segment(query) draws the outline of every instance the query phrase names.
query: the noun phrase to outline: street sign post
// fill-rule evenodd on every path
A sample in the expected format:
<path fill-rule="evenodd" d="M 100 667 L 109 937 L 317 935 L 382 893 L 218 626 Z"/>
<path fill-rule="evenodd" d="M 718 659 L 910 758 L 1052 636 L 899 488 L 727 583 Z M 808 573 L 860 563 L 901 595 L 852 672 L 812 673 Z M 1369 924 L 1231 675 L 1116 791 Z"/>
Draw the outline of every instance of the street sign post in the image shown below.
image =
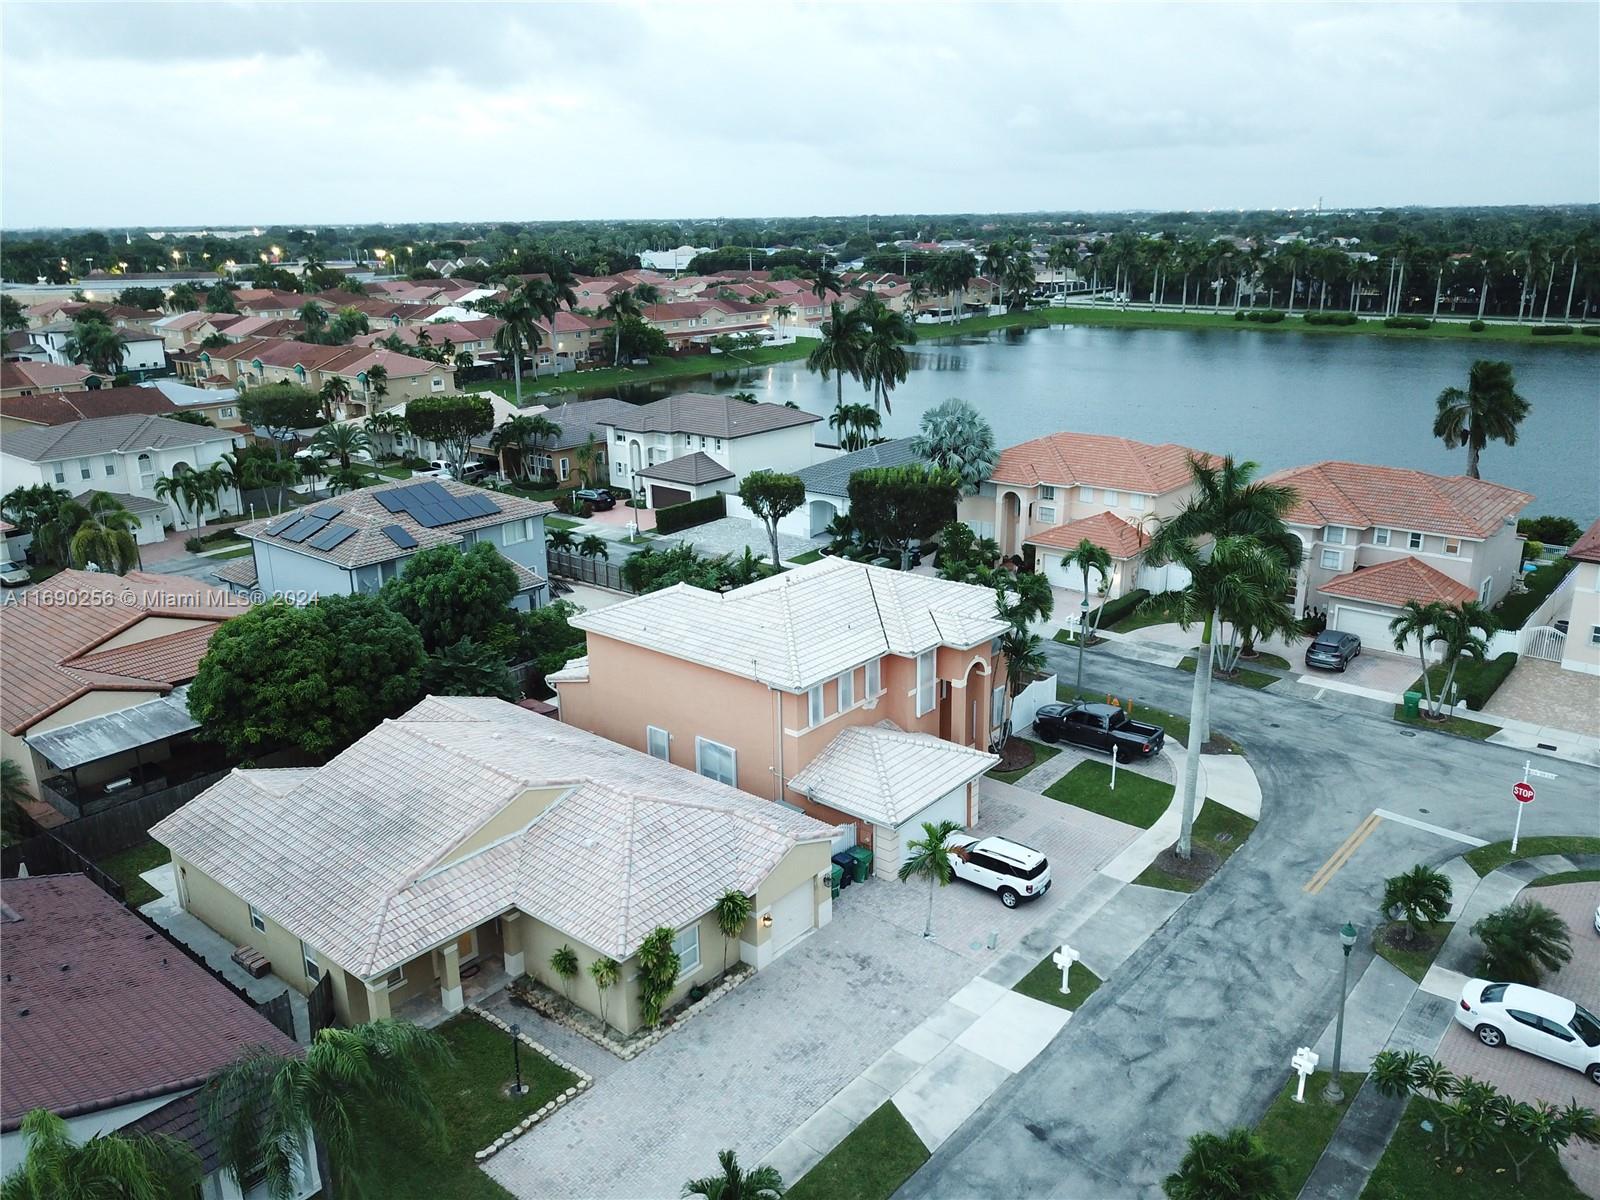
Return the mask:
<path fill-rule="evenodd" d="M 1559 778 L 1556 774 L 1532 768 L 1531 760 L 1525 760 L 1524 774 L 1522 780 L 1514 784 L 1512 790 L 1513 797 L 1517 802 L 1513 836 L 1510 848 L 1513 856 L 1518 848 L 1521 822 L 1524 808 L 1535 799 L 1536 792 L 1533 784 L 1529 782 L 1530 777 L 1550 779 Z"/>

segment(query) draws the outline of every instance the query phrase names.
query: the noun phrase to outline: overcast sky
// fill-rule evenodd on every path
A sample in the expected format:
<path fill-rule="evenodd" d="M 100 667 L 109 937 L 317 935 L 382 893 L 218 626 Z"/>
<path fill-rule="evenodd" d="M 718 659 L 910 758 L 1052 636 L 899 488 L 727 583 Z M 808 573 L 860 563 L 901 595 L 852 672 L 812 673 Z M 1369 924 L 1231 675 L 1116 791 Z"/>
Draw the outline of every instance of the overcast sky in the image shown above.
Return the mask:
<path fill-rule="evenodd" d="M 3 225 L 154 225 L 1172 208 L 1567 202 L 1600 201 L 1600 4 L 1200 4 L 674 3 L 538 5 L 12 3 L 3 5 Z"/>

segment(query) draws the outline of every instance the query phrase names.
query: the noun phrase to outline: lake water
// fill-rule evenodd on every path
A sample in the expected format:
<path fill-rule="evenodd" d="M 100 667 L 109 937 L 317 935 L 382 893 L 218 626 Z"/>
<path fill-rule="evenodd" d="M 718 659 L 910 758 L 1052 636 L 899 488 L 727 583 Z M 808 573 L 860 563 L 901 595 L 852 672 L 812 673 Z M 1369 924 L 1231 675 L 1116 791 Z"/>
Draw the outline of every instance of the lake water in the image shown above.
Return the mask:
<path fill-rule="evenodd" d="M 1170 441 L 1259 462 L 1266 471 L 1333 458 L 1447 474 L 1465 471 L 1466 450 L 1448 451 L 1431 433 L 1436 395 L 1447 386 L 1465 386 L 1470 363 L 1479 356 L 1509 360 L 1532 410 L 1513 447 L 1491 442 L 1480 457 L 1482 477 L 1535 494 L 1530 513 L 1566 514 L 1585 525 L 1600 515 L 1600 351 L 1579 347 L 1357 337 L 1058 326 L 922 342 L 912 349 L 911 378 L 897 389 L 883 427 L 886 437 L 915 433 L 922 411 L 953 395 L 969 400 L 989 419 L 1001 447 L 1060 430 L 1121 435 L 1148 442 Z M 754 391 L 759 398 L 827 414 L 835 403 L 835 385 L 809 373 L 799 361 L 696 380 L 629 389 L 623 397 L 640 402 L 680 390 Z M 871 401 L 856 384 L 846 380 L 845 401 Z"/>

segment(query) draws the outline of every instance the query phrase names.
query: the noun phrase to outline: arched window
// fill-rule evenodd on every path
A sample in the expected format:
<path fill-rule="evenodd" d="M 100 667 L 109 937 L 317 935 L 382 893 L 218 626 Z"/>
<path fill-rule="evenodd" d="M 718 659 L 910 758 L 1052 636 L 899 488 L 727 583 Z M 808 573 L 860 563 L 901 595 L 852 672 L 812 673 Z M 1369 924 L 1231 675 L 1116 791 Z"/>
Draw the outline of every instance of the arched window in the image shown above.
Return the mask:
<path fill-rule="evenodd" d="M 155 470 L 151 455 L 147 453 L 142 453 L 138 455 L 137 464 L 141 488 L 149 489 L 153 488 L 155 479 Z"/>
<path fill-rule="evenodd" d="M 306 375 L 306 370 L 302 365 L 296 364 L 294 368 L 297 376 L 301 382 L 304 382 Z"/>

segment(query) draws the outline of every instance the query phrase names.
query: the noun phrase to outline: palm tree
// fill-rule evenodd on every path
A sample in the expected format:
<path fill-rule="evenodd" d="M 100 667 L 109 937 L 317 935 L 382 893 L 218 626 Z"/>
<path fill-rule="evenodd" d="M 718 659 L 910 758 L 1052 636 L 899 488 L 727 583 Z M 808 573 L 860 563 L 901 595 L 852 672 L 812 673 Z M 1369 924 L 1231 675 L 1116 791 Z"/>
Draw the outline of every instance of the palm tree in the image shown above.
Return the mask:
<path fill-rule="evenodd" d="M 1061 294 L 1065 294 L 1067 290 L 1067 274 L 1077 265 L 1077 248 L 1075 242 L 1062 237 L 1051 244 L 1046 260 L 1049 267 L 1059 271 L 1061 275 Z"/>
<path fill-rule="evenodd" d="M 1544 971 L 1559 971 L 1572 957 L 1569 928 L 1559 914 L 1542 903 L 1525 899 L 1488 914 L 1472 925 L 1471 932 L 1483 942 L 1485 950 L 1482 972 L 1486 978 L 1537 986 Z"/>
<path fill-rule="evenodd" d="M 570 553 L 575 551 L 577 544 L 577 539 L 570 529 L 562 528 L 549 529 L 546 539 L 548 548 L 552 550 Z"/>
<path fill-rule="evenodd" d="M 1001 652 L 1006 662 L 1007 676 L 1007 710 L 999 741 L 1002 746 L 1011 739 L 1011 706 L 1017 696 L 1034 680 L 1044 675 L 1048 666 L 1039 635 L 1012 626 L 1002 635 L 1000 641 Z"/>
<path fill-rule="evenodd" d="M 777 328 L 780 338 L 784 331 L 786 321 L 795 315 L 795 308 L 786 302 L 773 307 L 771 313 L 777 324 Z"/>
<path fill-rule="evenodd" d="M 122 368 L 125 335 L 102 320 L 74 321 L 73 330 L 64 347 L 65 354 L 76 364 L 85 364 L 99 374 L 116 375 Z"/>
<path fill-rule="evenodd" d="M 860 351 L 860 378 L 872 391 L 875 409 L 881 406 L 883 412 L 892 412 L 889 396 L 895 387 L 909 376 L 909 360 L 903 345 L 917 341 L 916 329 L 903 315 L 890 309 L 880 301 L 873 299 L 858 308 L 863 329 Z"/>
<path fill-rule="evenodd" d="M 819 303 L 826 303 L 826 294 L 831 291 L 836 298 L 842 296 L 842 282 L 838 274 L 828 267 L 827 257 L 824 255 L 816 268 L 800 271 L 800 277 L 809 284 Z"/>
<path fill-rule="evenodd" d="M 330 424 L 321 427 L 311 440 L 311 446 L 338 460 L 341 470 L 350 470 L 352 456 L 359 454 L 370 454 L 371 448 L 370 438 L 363 429 L 352 424 Z"/>
<path fill-rule="evenodd" d="M 94 1135 L 82 1143 L 75 1141 L 67 1121 L 45 1109 L 34 1109 L 23 1116 L 20 1127 L 22 1142 L 21 1165 L 5 1177 L 0 1193 L 4 1200 L 157 1200 L 194 1193 L 202 1178 L 201 1162 L 188 1145 L 170 1136 L 126 1134 L 119 1131 Z"/>
<path fill-rule="evenodd" d="M 73 567 L 81 568 L 93 562 L 120 575 L 143 563 L 133 530 L 142 526 L 142 521 L 111 496 L 100 492 L 93 492 L 84 507 L 83 518 L 72 533 L 68 556 Z"/>
<path fill-rule="evenodd" d="M 714 909 L 719 929 L 724 939 L 724 975 L 728 969 L 727 957 L 732 944 L 738 939 L 754 908 L 754 902 L 749 895 L 737 889 L 730 889 L 719 898 Z"/>
<path fill-rule="evenodd" d="M 277 492 L 277 509 L 281 512 L 285 501 L 285 490 L 301 475 L 294 459 L 284 459 L 271 459 L 254 463 L 253 470 L 255 479 L 262 488 L 275 488 Z"/>
<path fill-rule="evenodd" d="M 1003 276 L 1010 257 L 1011 247 L 1008 242 L 998 241 L 990 243 L 984 250 L 982 260 L 983 268 L 988 275 L 990 284 L 989 304 L 996 304 L 995 292 L 997 280 L 1000 284 L 999 303 L 1004 304 L 1004 295 Z"/>
<path fill-rule="evenodd" d="M 1452 886 L 1447 875 L 1419 863 L 1409 871 L 1386 880 L 1380 909 L 1390 919 L 1400 918 L 1403 922 L 1405 939 L 1408 943 L 1414 941 L 1417 926 L 1422 923 L 1433 924 L 1443 920 L 1450 914 Z"/>
<path fill-rule="evenodd" d="M 609 561 L 609 552 L 607 542 L 600 535 L 591 534 L 583 537 L 577 548 L 580 556 L 586 558 L 596 558 Z"/>
<path fill-rule="evenodd" d="M 863 404 L 849 404 L 838 407 L 829 415 L 828 422 L 839 436 L 841 450 L 851 452 L 864 449 L 881 427 L 881 417 L 874 407 Z"/>
<path fill-rule="evenodd" d="M 361 1194 L 361 1182 L 374 1165 L 374 1154 L 388 1143 L 396 1127 L 437 1139 L 444 1128 L 426 1072 L 451 1060 L 448 1046 L 438 1034 L 405 1022 L 383 1019 L 352 1027 L 319 1030 L 303 1054 L 279 1055 L 258 1046 L 213 1076 L 201 1092 L 201 1109 L 218 1145 L 221 1161 L 239 1183 L 260 1172 L 273 1200 L 285 1200 L 292 1195 L 308 1152 L 316 1151 L 326 1195 Z"/>
<path fill-rule="evenodd" d="M 612 321 L 614 336 L 614 365 L 620 366 L 621 339 L 624 321 L 628 319 L 636 319 L 642 316 L 643 308 L 632 289 L 618 289 L 598 312 L 600 316 Z"/>
<path fill-rule="evenodd" d="M 779 1200 L 785 1194 L 786 1188 L 779 1172 L 771 1166 L 761 1166 L 747 1173 L 739 1166 L 734 1150 L 723 1150 L 717 1153 L 721 1174 L 687 1181 L 683 1186 L 682 1197 L 703 1197 L 707 1200 Z"/>
<path fill-rule="evenodd" d="M 376 398 L 380 408 L 388 390 L 387 385 L 388 374 L 387 369 L 383 364 L 379 363 L 370 367 L 366 372 L 366 386 Z"/>
<path fill-rule="evenodd" d="M 192 485 L 185 479 L 191 469 L 179 463 L 170 474 L 158 476 L 154 482 L 152 490 L 156 499 L 172 501 L 179 509 L 180 527 L 187 524 L 185 510 L 193 495 Z"/>
<path fill-rule="evenodd" d="M 336 375 L 325 380 L 319 391 L 323 417 L 325 422 L 332 422 L 337 414 L 351 397 L 351 388 L 346 380 Z"/>
<path fill-rule="evenodd" d="M 820 373 L 825 382 L 832 372 L 837 378 L 836 407 L 843 405 L 842 393 L 843 379 L 847 374 L 859 380 L 863 377 L 862 359 L 867 332 L 860 309 L 847 310 L 836 301 L 832 306 L 830 318 L 822 323 L 819 337 L 806 358 L 807 369 Z"/>
<path fill-rule="evenodd" d="M 304 325 L 307 333 L 313 342 L 326 326 L 329 320 L 327 311 L 321 304 L 313 300 L 308 300 L 299 309 L 297 314 Z"/>
<path fill-rule="evenodd" d="M 1438 714 L 1434 706 L 1426 654 L 1426 648 L 1437 629 L 1445 618 L 1445 606 L 1439 602 L 1422 603 L 1413 599 L 1406 602 L 1398 616 L 1390 622 L 1389 631 L 1393 635 L 1395 648 L 1403 653 L 1408 640 L 1414 639 L 1420 661 L 1427 705 L 1430 711 Z"/>
<path fill-rule="evenodd" d="M 545 442 L 559 437 L 562 431 L 560 426 L 543 415 L 520 414 L 502 423 L 491 436 L 491 447 L 499 451 L 514 447 L 518 452 L 520 476 L 525 479 L 530 477 L 528 463 L 537 457 Z"/>
<path fill-rule="evenodd" d="M 1286 1200 L 1288 1195 L 1282 1180 L 1283 1160 L 1267 1148 L 1249 1127 L 1237 1127 L 1222 1135 L 1204 1132 L 1193 1135 L 1178 1169 L 1163 1180 L 1162 1189 L 1170 1200 Z"/>
<path fill-rule="evenodd" d="M 584 443 L 573 451 L 572 456 L 577 467 L 579 486 L 588 486 L 592 483 L 597 463 L 602 449 L 594 433 L 590 432 Z"/>
<path fill-rule="evenodd" d="M 1433 432 L 1450 450 L 1465 445 L 1468 450 L 1467 478 L 1479 479 L 1479 454 L 1490 440 L 1501 440 L 1509 447 L 1516 444 L 1518 426 L 1529 415 L 1531 405 L 1517 393 L 1513 368 L 1509 362 L 1479 359 L 1471 365 L 1467 389 L 1449 387 L 1439 393 Z"/>
<path fill-rule="evenodd" d="M 620 964 L 614 959 L 607 957 L 600 957 L 590 963 L 588 970 L 598 992 L 600 1005 L 600 1016 L 604 1026 L 607 1022 L 606 1012 L 609 989 L 616 985 L 620 978 Z"/>
<path fill-rule="evenodd" d="M 1449 702 L 1457 669 L 1462 658 L 1469 657 L 1482 661 L 1487 658 L 1488 648 L 1487 639 L 1498 627 L 1498 623 L 1490 613 L 1473 600 L 1443 607 L 1429 642 L 1442 646 L 1441 660 L 1448 670 L 1439 696 L 1440 704 Z"/>
<path fill-rule="evenodd" d="M 1082 689 L 1083 659 L 1085 646 L 1089 638 L 1088 621 L 1089 606 L 1088 601 L 1091 591 L 1089 576 L 1092 569 L 1103 579 L 1108 578 L 1111 570 L 1111 558 L 1109 552 L 1084 537 L 1062 564 L 1064 569 L 1079 569 L 1082 575 L 1084 599 L 1080 607 L 1082 618 L 1078 632 L 1078 663 L 1076 688 L 1080 693 Z"/>
<path fill-rule="evenodd" d="M 524 353 L 538 345 L 540 332 L 536 323 L 538 314 L 534 311 L 525 292 L 517 291 L 495 304 L 494 313 L 503 323 L 494 336 L 494 345 L 497 351 L 511 360 L 513 368 L 515 404 L 522 407 L 522 360 Z"/>
<path fill-rule="evenodd" d="M 340 467 L 329 473 L 329 495 L 337 495 L 359 489 L 366 483 L 366 478 L 360 471 L 353 467 Z"/>
<path fill-rule="evenodd" d="M 298 457 L 295 461 L 298 465 L 299 477 L 310 485 L 310 492 L 314 497 L 316 490 L 315 483 L 317 479 L 327 477 L 329 470 L 329 461 L 325 455 L 313 453 Z"/>
<path fill-rule="evenodd" d="M 932 929 L 933 902 L 936 890 L 949 884 L 954 874 L 947 845 L 951 836 L 964 828 L 957 822 L 946 820 L 937 823 L 922 822 L 923 837 L 910 840 L 906 846 L 906 854 L 898 871 L 898 878 L 903 883 L 913 878 L 928 879 L 929 891 L 927 915 L 923 937 L 931 939 L 934 935 Z"/>

